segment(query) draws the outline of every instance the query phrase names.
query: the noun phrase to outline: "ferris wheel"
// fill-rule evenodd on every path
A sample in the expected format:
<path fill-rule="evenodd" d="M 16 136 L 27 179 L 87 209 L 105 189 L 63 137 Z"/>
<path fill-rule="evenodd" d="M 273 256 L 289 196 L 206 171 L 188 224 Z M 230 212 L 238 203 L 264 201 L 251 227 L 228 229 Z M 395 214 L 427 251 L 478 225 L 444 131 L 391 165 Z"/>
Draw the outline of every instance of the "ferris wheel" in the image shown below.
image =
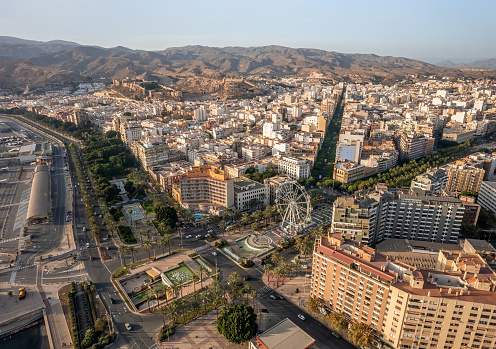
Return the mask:
<path fill-rule="evenodd" d="M 290 235 L 294 235 L 299 231 L 300 231 L 304 224 L 310 221 L 310 213 L 311 211 L 310 198 L 303 187 L 295 181 L 289 180 L 282 183 L 276 191 L 276 202 L 278 210 L 281 212 L 282 217 L 282 226 L 288 231 Z"/>

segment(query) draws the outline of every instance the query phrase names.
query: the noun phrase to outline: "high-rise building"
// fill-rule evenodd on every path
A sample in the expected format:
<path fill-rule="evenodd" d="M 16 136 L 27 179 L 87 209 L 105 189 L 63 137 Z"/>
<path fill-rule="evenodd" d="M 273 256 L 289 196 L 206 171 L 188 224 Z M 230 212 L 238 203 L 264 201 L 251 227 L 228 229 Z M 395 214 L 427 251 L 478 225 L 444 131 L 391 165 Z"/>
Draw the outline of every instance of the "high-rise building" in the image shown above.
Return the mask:
<path fill-rule="evenodd" d="M 172 190 L 172 194 L 175 200 L 179 202 L 187 208 L 193 211 L 198 211 L 208 206 L 212 206 L 211 211 L 227 208 L 234 208 L 234 192 L 233 179 L 229 179 L 225 173 L 216 166 L 194 166 L 184 175 L 178 183 L 173 185 Z"/>
<path fill-rule="evenodd" d="M 367 192 L 354 197 L 338 198 L 333 204 L 332 232 L 342 233 L 345 238 L 366 244 L 373 245 L 388 238 L 398 238 L 439 242 L 456 242 L 464 215 L 465 207 L 462 201 L 456 198 L 444 196 L 411 195 L 398 191 L 393 191 L 382 185 L 378 185 L 375 191 Z"/>
<path fill-rule="evenodd" d="M 402 349 L 427 348 L 494 348 L 496 343 L 496 275 L 478 254 L 460 253 L 439 251 L 435 268 L 430 270 L 421 270 L 404 262 L 398 262 L 391 258 L 375 251 L 371 248 L 343 238 L 338 234 L 331 234 L 327 237 L 317 238 L 313 255 L 313 265 L 311 281 L 311 295 L 321 298 L 327 310 L 340 313 L 350 322 L 361 322 L 369 325 L 374 331 L 374 342 L 378 348 L 384 342 L 388 347 Z"/>
<path fill-rule="evenodd" d="M 488 181 L 483 181 L 477 199 L 477 203 L 487 210 L 491 212 L 496 215 L 496 182 Z"/>
<path fill-rule="evenodd" d="M 448 179 L 446 186 L 446 190 L 459 193 L 463 191 L 474 192 L 479 192 L 485 173 L 484 169 L 473 166 L 462 161 L 456 161 L 455 163 L 449 164 L 442 167 L 443 170 L 447 173 Z"/>
<path fill-rule="evenodd" d="M 400 159 L 414 160 L 423 157 L 432 153 L 434 144 L 434 138 L 428 137 L 414 133 L 402 133 L 398 138 L 398 147 L 400 154 Z"/>

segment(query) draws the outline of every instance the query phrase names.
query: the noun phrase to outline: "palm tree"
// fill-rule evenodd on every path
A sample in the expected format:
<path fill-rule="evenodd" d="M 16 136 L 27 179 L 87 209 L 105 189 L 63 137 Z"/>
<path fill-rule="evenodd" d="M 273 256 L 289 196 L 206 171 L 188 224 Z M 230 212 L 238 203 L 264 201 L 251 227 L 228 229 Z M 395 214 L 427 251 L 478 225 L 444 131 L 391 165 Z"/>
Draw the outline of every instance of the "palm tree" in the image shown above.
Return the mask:
<path fill-rule="evenodd" d="M 252 290 L 250 285 L 246 284 L 243 288 L 243 290 L 246 295 L 246 299 L 248 299 L 248 297 Z"/>
<path fill-rule="evenodd" d="M 270 282 L 270 275 L 273 268 L 274 267 L 270 264 L 265 264 L 264 267 L 264 271 L 266 275 L 267 273 L 267 281 Z"/>
<path fill-rule="evenodd" d="M 134 263 L 134 258 L 135 252 L 136 252 L 134 247 L 133 246 L 129 246 L 128 248 L 127 246 L 127 251 L 132 257 L 132 263 Z"/>
<path fill-rule="evenodd" d="M 146 240 L 142 242 L 142 248 L 146 251 L 148 252 L 149 258 L 151 258 L 150 253 L 152 247 L 152 243 L 148 240 Z"/>
<path fill-rule="evenodd" d="M 120 255 L 121 259 L 121 265 L 125 264 L 123 262 L 123 256 L 125 256 L 126 255 L 128 251 L 128 247 L 124 245 L 122 245 L 118 247 L 118 254 Z"/>
<path fill-rule="evenodd" d="M 166 242 L 168 247 L 169 255 L 171 252 L 171 246 L 173 242 L 172 235 L 170 234 L 165 234 L 163 237 L 163 238 Z"/>
<path fill-rule="evenodd" d="M 162 221 L 158 223 L 157 230 L 158 230 L 160 234 L 164 235 L 167 227 L 168 227 L 166 223 L 163 221 Z"/>
<path fill-rule="evenodd" d="M 222 231 L 224 237 L 225 229 L 227 224 L 226 224 L 225 220 L 221 220 L 219 223 L 219 227 Z"/>
<path fill-rule="evenodd" d="M 192 277 L 192 279 L 194 287 L 194 292 L 196 292 L 196 284 L 199 280 L 200 282 L 200 277 L 196 274 L 194 273 Z"/>
<path fill-rule="evenodd" d="M 149 302 L 152 298 L 152 295 L 151 297 L 150 292 L 148 292 L 145 296 L 146 302 L 147 300 L 148 308 L 149 313 L 150 311 L 150 306 Z"/>
<path fill-rule="evenodd" d="M 201 284 L 201 288 L 203 288 L 203 278 L 207 276 L 208 274 L 208 272 L 204 266 L 200 265 L 198 267 L 198 274 Z"/>
<path fill-rule="evenodd" d="M 231 285 L 238 285 L 241 281 L 241 277 L 240 277 L 238 272 L 235 271 L 231 273 L 228 278 L 228 284 Z"/>
<path fill-rule="evenodd" d="M 252 299 L 253 303 L 253 308 L 255 309 L 256 304 L 255 301 L 256 303 L 256 299 L 258 295 L 258 294 L 256 290 L 252 290 L 250 295 Z"/>
<path fill-rule="evenodd" d="M 265 220 L 265 225 L 267 225 L 267 219 L 270 219 L 271 218 L 273 214 L 272 211 L 269 206 L 263 211 L 263 216 Z"/>
<path fill-rule="evenodd" d="M 204 309 L 204 313 L 206 313 L 207 310 L 206 309 L 207 305 L 210 299 L 209 296 L 210 295 L 206 292 L 202 292 L 204 293 L 201 293 L 200 297 L 202 301 Z"/>
<path fill-rule="evenodd" d="M 171 321 L 174 327 L 179 314 L 179 304 L 177 300 L 175 300 L 171 302 L 166 306 L 163 308 L 165 308 L 165 312 L 170 321 Z"/>
<path fill-rule="evenodd" d="M 162 253 L 165 253 L 165 246 L 166 246 L 170 243 L 168 242 L 166 237 L 160 237 L 157 241 L 157 246 L 158 244 L 161 248 L 162 246 Z"/>

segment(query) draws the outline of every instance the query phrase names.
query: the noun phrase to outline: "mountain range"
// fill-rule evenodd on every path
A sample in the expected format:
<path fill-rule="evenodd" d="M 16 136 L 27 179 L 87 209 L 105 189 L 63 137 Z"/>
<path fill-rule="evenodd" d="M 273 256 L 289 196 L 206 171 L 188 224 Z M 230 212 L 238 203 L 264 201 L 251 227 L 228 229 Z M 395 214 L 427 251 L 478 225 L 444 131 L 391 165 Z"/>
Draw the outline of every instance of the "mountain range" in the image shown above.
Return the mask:
<path fill-rule="evenodd" d="M 409 74 L 453 76 L 470 76 L 475 77 L 496 76 L 496 71 L 488 69 L 478 69 L 442 67 L 411 59 L 401 57 L 381 56 L 370 54 L 347 54 L 310 48 L 292 48 L 274 45 L 257 47 L 226 47 L 222 48 L 201 46 L 174 47 L 159 51 L 135 50 L 120 46 L 112 48 L 80 45 L 74 42 L 56 40 L 47 42 L 36 41 L 0 36 L 0 88 L 23 90 L 28 86 L 31 90 L 64 86 L 78 82 L 107 79 L 139 78 L 153 80 L 176 87 L 188 84 L 196 78 L 217 80 L 226 76 L 243 76 L 258 75 L 279 77 L 283 76 L 322 77 L 330 79 L 360 82 L 379 82 L 390 83 L 402 78 Z"/>
<path fill-rule="evenodd" d="M 496 69 L 496 58 L 492 58 L 490 59 L 474 61 L 470 63 L 455 63 L 450 60 L 446 60 L 436 63 L 435 65 L 443 67 L 452 68 L 466 67 L 479 68 Z"/>

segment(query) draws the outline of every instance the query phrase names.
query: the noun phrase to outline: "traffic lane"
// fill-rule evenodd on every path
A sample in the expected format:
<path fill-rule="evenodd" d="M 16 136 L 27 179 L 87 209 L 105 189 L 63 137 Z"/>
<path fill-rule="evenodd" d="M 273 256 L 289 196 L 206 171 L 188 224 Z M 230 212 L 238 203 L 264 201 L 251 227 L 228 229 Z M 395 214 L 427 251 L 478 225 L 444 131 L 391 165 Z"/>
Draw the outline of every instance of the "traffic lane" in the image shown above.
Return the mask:
<path fill-rule="evenodd" d="M 274 300 L 269 297 L 265 297 L 259 300 L 262 308 L 267 308 L 270 314 L 277 316 L 279 321 L 288 318 L 296 324 L 309 335 L 316 340 L 316 344 L 318 348 L 326 348 L 333 349 L 337 348 L 350 349 L 356 349 L 356 347 L 342 339 L 338 339 L 332 336 L 332 331 L 315 319 L 305 311 L 286 300 Z M 298 319 L 298 314 L 301 314 L 305 316 L 305 320 Z"/>

